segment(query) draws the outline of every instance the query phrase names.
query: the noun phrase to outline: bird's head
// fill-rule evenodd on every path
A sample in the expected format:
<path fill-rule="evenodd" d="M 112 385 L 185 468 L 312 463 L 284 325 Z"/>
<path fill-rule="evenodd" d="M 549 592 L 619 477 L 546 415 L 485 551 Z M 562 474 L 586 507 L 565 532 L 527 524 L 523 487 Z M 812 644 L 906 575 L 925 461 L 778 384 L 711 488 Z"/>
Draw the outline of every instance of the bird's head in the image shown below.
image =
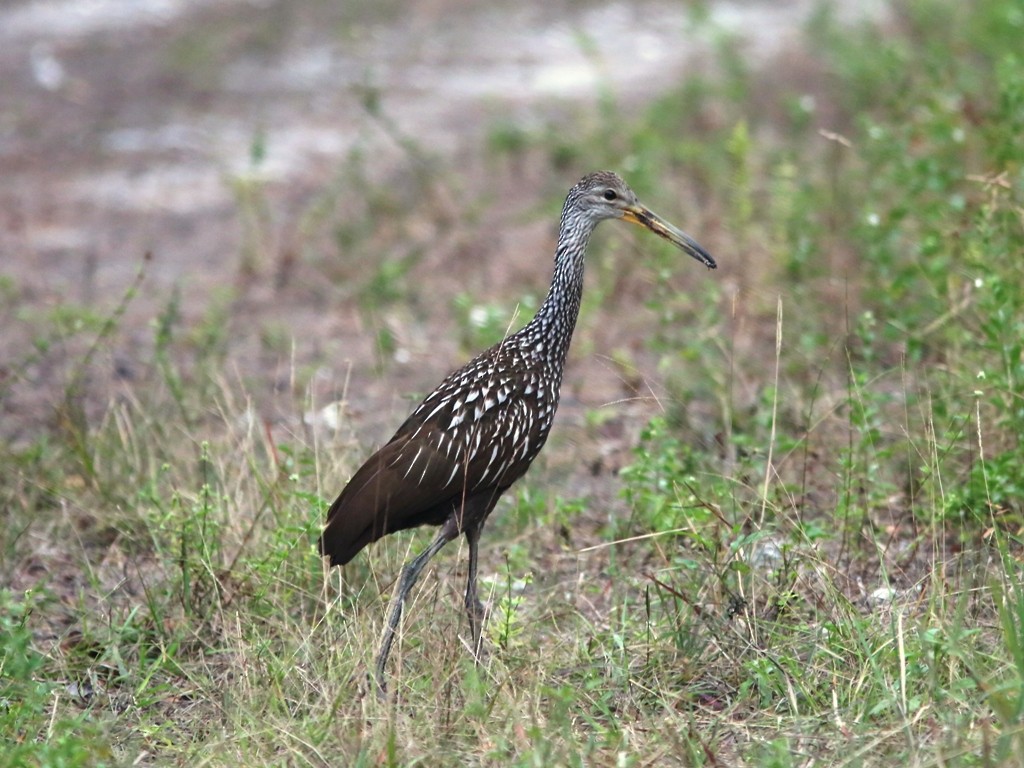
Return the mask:
<path fill-rule="evenodd" d="M 606 219 L 620 219 L 642 226 L 672 243 L 710 269 L 715 269 L 717 265 L 713 257 L 699 244 L 683 232 L 663 219 L 641 204 L 632 189 L 616 174 L 607 170 L 587 175 L 576 184 L 567 198 L 567 206 L 574 206 L 578 213 L 587 218 L 594 224 Z"/>

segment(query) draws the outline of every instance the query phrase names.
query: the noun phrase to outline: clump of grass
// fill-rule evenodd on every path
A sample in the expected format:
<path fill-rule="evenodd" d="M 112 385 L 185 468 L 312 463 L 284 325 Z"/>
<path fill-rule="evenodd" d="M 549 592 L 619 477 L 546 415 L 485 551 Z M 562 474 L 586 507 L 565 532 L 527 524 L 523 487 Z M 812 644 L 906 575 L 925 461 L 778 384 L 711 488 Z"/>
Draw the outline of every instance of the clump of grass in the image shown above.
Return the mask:
<path fill-rule="evenodd" d="M 498 342 L 521 327 L 536 311 L 540 304 L 535 296 L 525 296 L 511 308 L 476 302 L 470 294 L 462 293 L 455 297 L 454 304 L 463 348 L 474 353 Z"/>

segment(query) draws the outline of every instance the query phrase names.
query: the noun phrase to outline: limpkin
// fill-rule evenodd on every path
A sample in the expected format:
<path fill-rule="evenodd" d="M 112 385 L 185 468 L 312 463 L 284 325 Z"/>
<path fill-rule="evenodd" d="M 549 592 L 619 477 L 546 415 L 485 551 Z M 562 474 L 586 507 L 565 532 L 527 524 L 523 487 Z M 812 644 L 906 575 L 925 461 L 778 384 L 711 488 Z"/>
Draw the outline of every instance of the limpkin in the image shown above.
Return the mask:
<path fill-rule="evenodd" d="M 641 205 L 628 185 L 613 172 L 596 172 L 582 178 L 568 193 L 561 215 L 552 282 L 544 302 L 529 323 L 452 373 L 415 409 L 390 440 L 359 468 L 330 508 L 318 548 L 334 566 L 348 563 L 362 548 L 387 534 L 423 525 L 441 526 L 431 545 L 403 567 L 389 613 L 376 663 L 376 680 L 380 693 L 385 690 L 385 669 L 406 598 L 427 562 L 447 543 L 464 533 L 468 543 L 468 575 L 465 600 L 474 652 L 478 656 L 484 609 L 477 596 L 477 554 L 482 528 L 500 496 L 525 473 L 545 443 L 558 402 L 564 364 L 580 306 L 587 244 L 597 224 L 606 219 L 622 219 L 642 226 L 669 241 L 712 270 L 717 262 L 694 240 Z"/>

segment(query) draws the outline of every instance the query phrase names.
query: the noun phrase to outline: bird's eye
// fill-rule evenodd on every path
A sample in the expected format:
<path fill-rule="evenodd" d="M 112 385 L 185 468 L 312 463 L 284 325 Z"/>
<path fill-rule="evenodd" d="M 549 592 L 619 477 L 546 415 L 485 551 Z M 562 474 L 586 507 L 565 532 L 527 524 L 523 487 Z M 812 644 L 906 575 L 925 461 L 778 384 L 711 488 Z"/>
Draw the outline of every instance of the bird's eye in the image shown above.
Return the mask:
<path fill-rule="evenodd" d="M 603 198 L 607 201 L 613 201 L 617 199 L 617 193 L 612 189 L 606 189 L 603 194 Z"/>

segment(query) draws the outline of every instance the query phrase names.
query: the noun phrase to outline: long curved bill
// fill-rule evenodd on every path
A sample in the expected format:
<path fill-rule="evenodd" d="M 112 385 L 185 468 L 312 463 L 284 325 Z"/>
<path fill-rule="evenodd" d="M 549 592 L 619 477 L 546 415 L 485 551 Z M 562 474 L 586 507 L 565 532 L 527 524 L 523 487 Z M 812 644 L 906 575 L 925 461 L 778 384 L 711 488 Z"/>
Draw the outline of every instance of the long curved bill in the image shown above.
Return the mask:
<path fill-rule="evenodd" d="M 623 216 L 623 220 L 642 226 L 670 242 L 710 269 L 715 269 L 717 265 L 713 257 L 693 239 L 648 209 L 640 205 L 626 208 Z"/>

